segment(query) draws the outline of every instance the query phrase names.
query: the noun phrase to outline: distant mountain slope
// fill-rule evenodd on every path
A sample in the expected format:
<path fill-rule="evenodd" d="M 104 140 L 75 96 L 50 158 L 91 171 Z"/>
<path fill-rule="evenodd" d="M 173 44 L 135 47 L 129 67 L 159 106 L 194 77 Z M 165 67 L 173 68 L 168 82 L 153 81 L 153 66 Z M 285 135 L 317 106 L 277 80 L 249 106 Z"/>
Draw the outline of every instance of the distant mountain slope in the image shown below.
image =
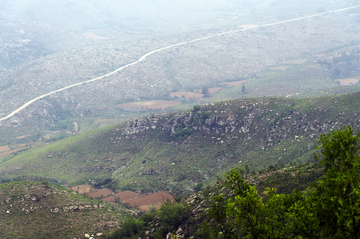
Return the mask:
<path fill-rule="evenodd" d="M 0 62 L 0 66 L 9 69 L 7 70 L 13 69 L 22 64 L 42 57 L 48 55 L 63 51 L 67 51 L 78 48 L 82 48 L 91 44 L 95 44 L 96 40 L 89 39 L 84 36 L 44 23 L 34 21 L 9 14 L 3 11 L 3 7 L 0 11 Z M 0 90 L 3 86 L 2 83 L 3 78 L 0 82 Z"/>
<path fill-rule="evenodd" d="M 38 183 L 30 182 L 14 182 L 12 183 L 0 184 L 0 221 L 1 229 L 0 238 L 84 238 L 85 233 L 90 235 L 107 232 L 120 224 L 123 219 L 129 216 L 126 211 L 122 206 L 88 198 L 65 189 Z"/>
<path fill-rule="evenodd" d="M 93 184 L 100 185 L 104 182 L 114 188 L 141 190 L 145 192 L 164 189 L 174 192 L 190 191 L 199 182 L 210 183 L 233 167 L 248 164 L 251 170 L 261 169 L 271 164 L 285 165 L 291 161 L 307 161 L 312 159 L 312 152 L 319 134 L 334 130 L 346 125 L 352 125 L 357 132 L 359 130 L 360 106 L 358 99 L 360 92 L 342 95 L 313 98 L 295 99 L 276 97 L 267 97 L 236 100 L 211 104 L 188 111 L 158 115 L 151 115 L 122 124 L 89 132 L 20 153 L 14 157 L 8 156 L 0 158 L 0 174 L 2 180 L 25 176 L 40 176 L 59 180 L 70 185 L 80 184 L 90 180 Z"/>
<path fill-rule="evenodd" d="M 197 39 L 202 40 L 164 50 L 148 57 L 145 61 L 127 68 L 123 71 L 95 82 L 80 84 L 74 88 L 53 94 L 36 102 L 25 110 L 11 118 L 0 123 L 0 144 L 5 145 L 37 142 L 42 137 L 53 138 L 54 133 L 63 136 L 71 133 L 75 118 L 90 122 L 96 117 L 108 118 L 130 118 L 132 113 L 124 111 L 115 106 L 121 103 L 143 100 L 168 100 L 171 92 L 183 89 L 190 90 L 219 86 L 218 84 L 225 81 L 247 80 L 248 97 L 299 94 L 323 90 L 336 86 L 333 76 L 359 78 L 358 63 L 359 56 L 356 50 L 359 44 L 359 8 L 333 13 L 316 15 L 312 14 L 334 9 L 338 5 L 329 4 L 326 8 L 314 9 L 286 17 L 288 19 L 299 19 L 291 22 L 276 17 L 256 19 L 249 25 L 244 23 L 210 30 L 206 29 L 169 37 L 133 42 L 120 41 L 53 54 L 27 63 L 12 71 L 4 70 L 0 79 L 0 118 L 6 116 L 27 102 L 39 96 L 70 85 L 105 75 L 115 69 L 135 61 L 148 52 L 181 42 Z M 322 57 L 315 53 L 323 53 L 324 59 L 337 48 L 341 48 L 340 55 L 349 54 L 340 61 L 332 65 L 322 64 L 327 62 L 315 62 Z M 225 93 L 213 99 L 204 99 L 204 101 L 217 101 L 245 97 L 235 90 L 229 94 Z M 280 63 L 289 60 L 305 60 L 305 63 L 293 67 Z M 68 40 L 58 38 L 53 41 L 45 40 L 58 46 L 67 45 Z M 276 12 L 282 10 L 280 2 L 269 1 L 265 4 L 277 8 Z M 255 24 L 277 23 L 282 24 L 251 28 Z M 65 36 L 74 40 L 74 44 L 79 41 L 72 34 Z M 15 35 L 22 35 L 23 26 L 21 25 Z M 23 56 L 22 52 L 12 51 L 16 55 Z M 304 15 L 312 17 L 299 20 Z M 232 34 L 221 35 L 224 31 Z M 319 5 L 325 1 L 315 1 Z M 279 75 L 279 71 L 285 71 L 283 75 Z M 182 109 L 190 106 L 183 104 Z M 65 43 L 58 45 L 58 40 Z M 339 71 L 347 74 L 336 74 Z M 348 46 L 354 46 L 351 50 Z"/>

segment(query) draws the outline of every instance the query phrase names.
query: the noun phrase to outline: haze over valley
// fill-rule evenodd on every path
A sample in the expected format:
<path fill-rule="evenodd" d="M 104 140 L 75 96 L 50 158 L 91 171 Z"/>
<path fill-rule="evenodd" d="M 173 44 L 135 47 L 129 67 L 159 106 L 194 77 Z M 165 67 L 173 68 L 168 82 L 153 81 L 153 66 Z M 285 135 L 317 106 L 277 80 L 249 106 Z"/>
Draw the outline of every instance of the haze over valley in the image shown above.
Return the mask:
<path fill-rule="evenodd" d="M 112 231 L 127 217 L 136 215 L 160 202 L 156 201 L 160 192 L 173 201 L 176 195 L 188 196 L 202 189 L 202 185 L 211 186 L 225 173 L 235 167 L 247 167 L 248 171 L 256 171 L 313 161 L 312 156 L 317 139 L 322 134 L 350 125 L 358 132 L 360 110 L 358 100 L 360 85 L 360 8 L 358 1 L 310 0 L 188 1 L 143 0 L 139 1 L 48 0 L 0 0 L 0 182 L 29 180 L 46 182 L 42 184 L 20 184 L 14 189 L 40 195 L 48 213 L 71 213 L 89 209 L 96 216 L 102 207 L 107 213 L 93 227 L 80 220 L 76 222 L 83 228 L 55 230 L 58 236 L 73 235 L 82 239 L 85 229 L 93 232 Z M 115 193 L 124 193 L 129 197 L 123 206 L 110 209 L 120 202 Z M 99 202 L 77 198 L 72 193 L 105 200 L 103 207 Z M 50 188 L 49 183 L 71 188 L 73 192 Z M 131 200 L 142 200 L 140 208 L 131 209 Z M 65 206 L 56 195 L 68 198 Z M 150 206 L 143 197 L 152 197 Z M 49 220 L 50 225 L 57 225 L 57 221 Z M 20 196 L 24 201 L 33 199 Z M 7 215 L 8 209 L 0 207 Z"/>

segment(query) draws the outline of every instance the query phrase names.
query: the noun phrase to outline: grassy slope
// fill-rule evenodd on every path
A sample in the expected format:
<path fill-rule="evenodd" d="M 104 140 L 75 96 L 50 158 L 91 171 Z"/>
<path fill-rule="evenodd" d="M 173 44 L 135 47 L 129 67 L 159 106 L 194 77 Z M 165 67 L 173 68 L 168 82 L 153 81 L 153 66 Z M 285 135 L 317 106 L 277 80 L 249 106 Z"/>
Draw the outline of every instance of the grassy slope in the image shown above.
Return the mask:
<path fill-rule="evenodd" d="M 80 194 L 75 194 L 71 191 L 65 189 L 52 186 L 46 186 L 40 183 L 28 182 L 23 181 L 3 184 L 0 184 L 0 218 L 1 238 L 64 238 L 83 237 L 85 233 L 93 234 L 106 232 L 110 230 L 128 216 L 123 207 L 97 200 L 86 198 Z M 91 205 L 91 209 L 76 210 L 72 212 L 64 212 L 64 207 L 77 206 L 84 206 Z M 98 205 L 103 204 L 105 208 L 94 208 L 93 205 Z M 55 208 L 60 210 L 56 213 L 50 212 Z"/>
<path fill-rule="evenodd" d="M 98 180 L 105 177 L 114 179 L 114 186 L 118 188 L 149 191 L 166 189 L 174 192 L 189 191 L 199 182 L 211 183 L 215 181 L 217 175 L 222 175 L 231 168 L 248 164 L 252 170 L 264 168 L 271 164 L 285 165 L 292 161 L 307 161 L 312 159 L 312 151 L 319 134 L 350 124 L 358 131 L 360 105 L 358 101 L 359 93 L 350 93 L 345 95 L 295 99 L 277 97 L 245 99 L 223 102 L 201 107 L 202 112 L 206 111 L 214 122 L 206 123 L 201 113 L 184 112 L 155 116 L 160 118 L 156 129 L 151 129 L 148 119 L 144 119 L 147 130 L 133 134 L 125 129 L 133 130 L 142 126 L 136 121 L 100 129 L 72 137 L 21 153 L 0 164 L 0 172 L 3 178 L 14 178 L 25 175 L 39 176 L 56 179 L 72 185 L 91 180 Z M 206 126 L 208 130 L 197 130 L 189 137 L 175 138 L 170 135 L 168 125 L 175 125 L 175 130 L 186 125 L 193 127 Z M 221 125 L 221 121 L 226 123 L 229 116 L 235 117 L 234 129 L 232 133 L 225 131 L 227 124 Z M 55 153 L 55 157 L 47 157 L 50 152 Z M 250 130 L 245 134 L 242 128 Z"/>

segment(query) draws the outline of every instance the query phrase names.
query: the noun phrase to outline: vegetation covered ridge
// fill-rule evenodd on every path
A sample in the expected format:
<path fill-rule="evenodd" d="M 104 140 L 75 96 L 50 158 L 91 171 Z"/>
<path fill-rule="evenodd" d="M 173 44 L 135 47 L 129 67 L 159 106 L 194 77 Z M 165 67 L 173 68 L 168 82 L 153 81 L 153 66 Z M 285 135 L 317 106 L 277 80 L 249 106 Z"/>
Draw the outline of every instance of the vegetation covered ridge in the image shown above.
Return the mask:
<path fill-rule="evenodd" d="M 301 162 L 312 161 L 312 153 L 316 144 L 316 139 L 322 133 L 339 129 L 345 125 L 350 125 L 359 132 L 360 106 L 358 99 L 360 92 L 341 95 L 296 99 L 277 97 L 267 97 L 242 99 L 209 104 L 202 106 L 195 106 L 192 110 L 156 115 L 150 115 L 120 124 L 71 137 L 20 153 L 12 157 L 11 155 L 0 158 L 0 174 L 2 180 L 10 180 L 23 176 L 40 177 L 58 180 L 67 185 L 76 185 L 90 182 L 94 185 L 116 189 L 138 191 L 142 193 L 165 190 L 173 194 L 190 194 L 199 183 L 209 184 L 216 182 L 216 177 L 235 167 L 247 164 L 250 171 L 263 169 L 269 166 L 287 165 L 291 162 Z"/>

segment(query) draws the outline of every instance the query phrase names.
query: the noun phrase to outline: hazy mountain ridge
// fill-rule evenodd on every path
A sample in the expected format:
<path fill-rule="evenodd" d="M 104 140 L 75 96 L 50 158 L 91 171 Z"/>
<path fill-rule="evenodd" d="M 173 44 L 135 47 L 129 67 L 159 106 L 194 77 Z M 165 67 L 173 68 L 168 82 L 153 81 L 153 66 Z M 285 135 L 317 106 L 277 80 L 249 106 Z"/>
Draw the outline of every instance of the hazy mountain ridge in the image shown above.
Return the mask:
<path fill-rule="evenodd" d="M 23 19 L 6 13 L 0 10 L 0 30 L 1 28 L 0 37 L 0 56 L 1 54 L 0 63 L 1 65 L 9 70 L 29 61 L 37 59 L 44 56 L 58 52 L 72 50 L 70 49 L 82 48 L 95 43 L 95 41 L 74 33 L 69 32 L 59 28 L 43 23 L 32 21 L 28 19 Z"/>

